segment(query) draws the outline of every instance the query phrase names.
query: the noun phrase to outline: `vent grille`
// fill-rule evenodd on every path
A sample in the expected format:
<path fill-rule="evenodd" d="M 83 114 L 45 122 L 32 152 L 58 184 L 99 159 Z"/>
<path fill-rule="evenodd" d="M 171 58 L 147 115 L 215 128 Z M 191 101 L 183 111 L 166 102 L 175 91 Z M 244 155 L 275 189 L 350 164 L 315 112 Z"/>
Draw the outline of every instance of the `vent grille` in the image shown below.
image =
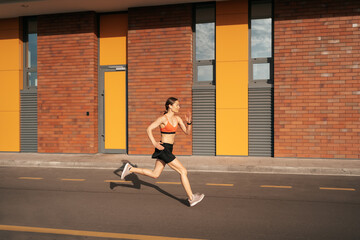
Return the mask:
<path fill-rule="evenodd" d="M 250 88 L 249 91 L 249 156 L 273 156 L 274 143 L 273 134 L 273 88 Z"/>
<path fill-rule="evenodd" d="M 37 138 L 37 93 L 31 92 L 21 92 L 21 152 L 37 152 L 38 147 Z"/>
<path fill-rule="evenodd" d="M 210 156 L 215 156 L 216 152 L 216 113 L 215 109 L 216 105 L 215 98 L 215 87 L 205 87 L 203 88 L 199 88 L 193 89 L 193 140 L 193 155 Z"/>

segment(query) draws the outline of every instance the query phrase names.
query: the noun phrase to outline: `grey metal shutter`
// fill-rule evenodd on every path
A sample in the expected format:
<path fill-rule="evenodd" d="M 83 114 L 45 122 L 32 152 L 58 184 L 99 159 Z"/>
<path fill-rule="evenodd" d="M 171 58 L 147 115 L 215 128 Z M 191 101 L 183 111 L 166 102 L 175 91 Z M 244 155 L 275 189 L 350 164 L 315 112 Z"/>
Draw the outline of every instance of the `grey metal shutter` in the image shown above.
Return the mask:
<path fill-rule="evenodd" d="M 273 133 L 273 88 L 249 88 L 249 156 L 273 156 L 273 144 L 274 146 Z"/>
<path fill-rule="evenodd" d="M 21 136 L 20 141 L 21 147 L 20 152 L 37 152 L 38 148 L 37 133 L 37 91 L 29 92 L 25 92 L 21 91 L 20 96 L 21 94 L 21 109 L 20 114 L 21 124 L 20 122 Z"/>
<path fill-rule="evenodd" d="M 211 156 L 215 156 L 216 152 L 216 115 L 215 86 L 194 86 L 193 91 L 193 132 L 192 130 L 193 138 L 193 155 Z"/>

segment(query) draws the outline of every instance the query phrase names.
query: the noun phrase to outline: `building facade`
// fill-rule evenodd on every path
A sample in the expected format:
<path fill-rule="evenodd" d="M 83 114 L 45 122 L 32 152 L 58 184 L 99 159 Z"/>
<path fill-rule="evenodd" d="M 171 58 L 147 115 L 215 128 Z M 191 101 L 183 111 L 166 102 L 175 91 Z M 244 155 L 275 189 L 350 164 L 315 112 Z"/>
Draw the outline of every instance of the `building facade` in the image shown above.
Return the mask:
<path fill-rule="evenodd" d="M 176 141 L 175 154 L 209 156 L 257 156 L 311 158 L 360 159 L 360 3 L 355 0 L 333 0 L 321 1 L 299 0 L 247 0 L 206 2 L 202 1 L 162 1 L 144 6 L 138 1 L 127 1 L 103 8 L 90 1 L 87 11 L 80 11 L 75 6 L 68 8 L 59 5 L 55 10 L 41 6 L 42 2 L 0 3 L 0 51 L 0 152 L 77 153 L 104 153 L 151 154 L 153 147 L 146 134 L 147 125 L 163 114 L 166 98 L 173 96 L 180 100 L 182 118 L 189 111 L 193 116 L 193 132 L 190 137 L 179 132 Z M 154 131 L 154 136 L 159 139 L 160 131 Z M 104 7 L 112 2 L 104 0 Z M 27 8 L 19 11 L 16 7 Z"/>

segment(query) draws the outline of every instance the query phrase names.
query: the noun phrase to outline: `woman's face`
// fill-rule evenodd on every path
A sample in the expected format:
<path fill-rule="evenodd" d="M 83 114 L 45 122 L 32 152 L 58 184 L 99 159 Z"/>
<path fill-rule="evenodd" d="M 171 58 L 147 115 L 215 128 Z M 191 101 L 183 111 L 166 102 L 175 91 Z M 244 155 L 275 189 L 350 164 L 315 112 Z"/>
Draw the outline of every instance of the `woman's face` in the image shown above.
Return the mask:
<path fill-rule="evenodd" d="M 179 101 L 174 101 L 176 102 L 172 105 L 170 105 L 171 110 L 176 113 L 178 113 L 180 108 Z"/>

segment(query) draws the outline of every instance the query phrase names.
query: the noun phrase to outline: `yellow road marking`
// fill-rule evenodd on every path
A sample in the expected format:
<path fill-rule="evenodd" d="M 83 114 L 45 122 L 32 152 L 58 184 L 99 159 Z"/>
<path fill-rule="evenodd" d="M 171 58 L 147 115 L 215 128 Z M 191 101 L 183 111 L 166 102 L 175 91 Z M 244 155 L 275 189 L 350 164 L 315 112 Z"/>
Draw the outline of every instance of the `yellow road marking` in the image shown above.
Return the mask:
<path fill-rule="evenodd" d="M 0 230 L 10 231 L 25 232 L 39 233 L 56 234 L 66 235 L 81 236 L 93 237 L 106 238 L 127 239 L 150 240 L 199 240 L 201 239 L 181 238 L 168 237 L 156 236 L 147 235 L 127 234 L 118 233 L 102 232 L 89 231 L 71 230 L 62 229 L 46 228 L 32 227 L 20 226 L 4 225 L 0 225 Z"/>
<path fill-rule="evenodd" d="M 268 185 L 262 185 L 259 187 L 266 188 L 279 188 L 290 189 L 293 187 L 291 186 L 282 186 Z"/>
<path fill-rule="evenodd" d="M 63 178 L 60 180 L 65 181 L 85 181 L 85 179 L 71 179 Z"/>
<path fill-rule="evenodd" d="M 356 191 L 356 189 L 352 188 L 334 188 L 324 187 L 320 187 L 321 190 L 333 190 L 348 191 Z"/>
<path fill-rule="evenodd" d="M 157 182 L 155 183 L 162 184 L 182 184 L 179 182 Z"/>
<path fill-rule="evenodd" d="M 107 182 L 110 183 L 108 182 L 121 183 L 131 183 L 131 181 L 121 180 L 106 180 L 103 182 Z"/>
<path fill-rule="evenodd" d="M 44 178 L 36 177 L 20 177 L 17 179 L 30 180 L 41 180 Z"/>
<path fill-rule="evenodd" d="M 210 183 L 206 183 L 206 185 L 211 186 L 227 186 L 231 187 L 235 185 L 233 184 L 222 184 Z"/>

